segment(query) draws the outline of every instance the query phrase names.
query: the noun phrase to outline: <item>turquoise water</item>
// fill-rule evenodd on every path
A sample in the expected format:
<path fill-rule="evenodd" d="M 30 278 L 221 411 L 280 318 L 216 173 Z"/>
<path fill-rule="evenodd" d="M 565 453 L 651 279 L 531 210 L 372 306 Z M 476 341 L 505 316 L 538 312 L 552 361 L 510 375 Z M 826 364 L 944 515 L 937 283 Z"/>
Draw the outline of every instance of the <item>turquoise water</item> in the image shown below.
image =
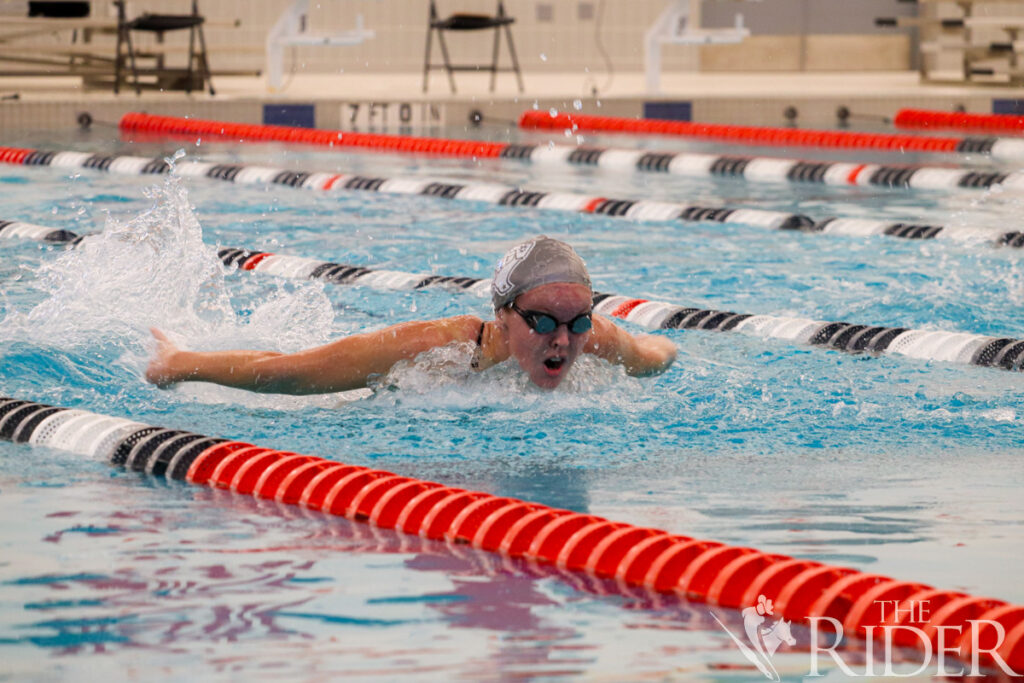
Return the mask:
<path fill-rule="evenodd" d="M 394 322 L 463 313 L 489 314 L 486 299 L 440 291 L 392 292 L 282 280 L 219 268 L 213 246 L 239 246 L 395 270 L 488 277 L 497 257 L 513 242 L 540 232 L 572 242 L 589 263 L 597 290 L 701 307 L 1024 338 L 1021 252 L 948 242 L 780 233 L 731 224 L 633 223 L 615 218 L 364 192 L 331 193 L 4 166 L 0 171 L 1 217 L 102 235 L 74 252 L 18 240 L 0 243 L 0 389 L 3 394 L 337 459 L 678 532 L 1020 602 L 1022 442 L 1024 384 L 1016 373 L 892 356 L 857 356 L 736 334 L 668 330 L 680 353 L 676 366 L 659 378 L 636 380 L 596 361 L 578 366 L 565 389 L 549 394 L 529 389 L 511 366 L 469 378 L 422 362 L 391 377 L 395 390 L 371 395 L 286 398 L 254 395 L 203 384 L 161 391 L 141 381 L 152 324 L 191 348 L 259 347 L 292 350 Z M 760 679 L 735 649 L 702 606 L 613 593 L 608 586 L 270 503 L 126 473 L 64 453 L 0 442 L 0 680 L 98 677 L 128 673 L 136 679 L 359 678 L 693 678 Z M 189 157 L 363 173 L 442 176 L 605 195 L 911 221 L 1020 229 L 1024 197 L 996 191 L 945 195 L 865 188 L 782 185 L 543 169 L 509 161 L 479 164 L 259 147 L 235 149 L 203 145 Z M 111 150 L 110 141 L 82 138 L 52 146 Z M 806 672 L 804 657 L 793 654 L 786 671 Z"/>

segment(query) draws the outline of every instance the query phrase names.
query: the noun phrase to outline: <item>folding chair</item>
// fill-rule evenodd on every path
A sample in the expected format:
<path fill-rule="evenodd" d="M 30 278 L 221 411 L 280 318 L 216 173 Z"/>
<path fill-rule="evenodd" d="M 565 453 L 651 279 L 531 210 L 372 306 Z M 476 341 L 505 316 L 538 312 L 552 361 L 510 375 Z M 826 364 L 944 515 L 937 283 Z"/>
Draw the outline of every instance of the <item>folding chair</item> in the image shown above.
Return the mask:
<path fill-rule="evenodd" d="M 137 94 L 142 94 L 136 61 L 137 53 L 133 45 L 131 37 L 132 31 L 142 31 L 154 33 L 159 43 L 163 42 L 164 32 L 189 29 L 188 67 L 185 88 L 186 92 L 191 92 L 193 83 L 193 63 L 198 61 L 199 72 L 211 95 L 215 94 L 210 73 L 203 27 L 206 18 L 199 14 L 197 0 L 192 1 L 191 14 L 185 15 L 143 14 L 132 20 L 127 20 L 125 13 L 125 0 L 114 0 L 118 13 L 118 24 L 115 66 L 114 92 L 118 94 L 124 60 L 121 47 L 126 45 Z M 157 78 L 165 69 L 162 54 L 157 56 Z M 195 50 L 197 38 L 199 45 L 199 52 Z"/>
<path fill-rule="evenodd" d="M 519 91 L 523 92 L 523 83 L 510 28 L 516 19 L 506 14 L 502 0 L 498 0 L 495 15 L 488 15 L 457 13 L 443 19 L 439 17 L 435 1 L 430 0 L 423 84 L 423 92 L 427 92 L 429 72 L 435 69 L 443 69 L 447 71 L 452 94 L 456 92 L 456 88 L 453 71 L 474 71 L 489 70 L 491 74 L 490 91 L 494 92 L 497 71 L 514 71 L 516 75 Z M 452 65 L 443 32 L 450 31 L 473 31 L 494 29 L 494 39 L 492 61 L 488 64 Z M 500 34 L 504 30 L 511 58 L 512 66 L 507 68 L 498 68 Z M 442 64 L 431 64 L 432 35 L 436 30 L 443 60 Z"/>

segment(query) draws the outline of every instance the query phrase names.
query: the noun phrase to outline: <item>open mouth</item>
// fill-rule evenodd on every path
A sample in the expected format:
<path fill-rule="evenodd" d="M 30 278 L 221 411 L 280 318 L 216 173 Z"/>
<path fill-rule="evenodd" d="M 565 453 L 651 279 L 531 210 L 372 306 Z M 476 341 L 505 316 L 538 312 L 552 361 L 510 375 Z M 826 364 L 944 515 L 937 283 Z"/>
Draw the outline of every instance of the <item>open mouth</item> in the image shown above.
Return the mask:
<path fill-rule="evenodd" d="M 550 370 L 556 371 L 560 369 L 565 363 L 565 359 L 560 357 L 552 357 L 544 360 L 544 366 Z"/>

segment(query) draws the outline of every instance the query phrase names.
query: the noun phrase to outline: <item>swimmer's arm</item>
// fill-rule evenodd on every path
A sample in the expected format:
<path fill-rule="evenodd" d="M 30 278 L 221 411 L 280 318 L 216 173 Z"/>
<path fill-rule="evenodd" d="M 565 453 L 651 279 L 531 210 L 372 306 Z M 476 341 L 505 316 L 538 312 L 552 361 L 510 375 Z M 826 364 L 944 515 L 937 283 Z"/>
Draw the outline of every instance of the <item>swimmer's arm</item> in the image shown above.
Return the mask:
<path fill-rule="evenodd" d="M 672 364 L 676 357 L 677 349 L 669 338 L 658 335 L 633 335 L 602 316 L 594 314 L 593 319 L 593 330 L 583 351 L 605 359 L 613 363 L 623 365 L 630 376 L 649 376 L 662 373 Z"/>
<path fill-rule="evenodd" d="M 153 331 L 158 343 L 157 352 L 147 371 L 147 379 L 161 387 L 183 381 L 203 381 L 262 393 L 305 394 L 338 392 L 366 387 L 370 376 L 386 374 L 397 362 L 414 358 L 424 351 L 456 341 L 473 341 L 481 321 L 474 316 L 458 316 L 432 321 L 403 323 L 372 332 L 349 336 L 322 346 L 290 354 L 265 351 L 227 351 L 197 352 L 177 349 L 157 330 Z"/>

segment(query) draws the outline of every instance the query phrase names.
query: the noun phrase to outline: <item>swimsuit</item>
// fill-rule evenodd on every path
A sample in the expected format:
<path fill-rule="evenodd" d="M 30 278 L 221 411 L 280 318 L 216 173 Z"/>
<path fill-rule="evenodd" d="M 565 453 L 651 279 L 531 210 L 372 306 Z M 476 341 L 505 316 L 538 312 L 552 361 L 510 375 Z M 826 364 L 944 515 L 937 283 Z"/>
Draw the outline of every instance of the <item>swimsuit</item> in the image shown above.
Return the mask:
<path fill-rule="evenodd" d="M 476 340 L 476 346 L 477 348 L 471 362 L 471 367 L 475 370 L 479 369 L 479 357 L 482 350 L 482 338 L 485 326 L 486 323 L 482 323 L 478 332 Z"/>

